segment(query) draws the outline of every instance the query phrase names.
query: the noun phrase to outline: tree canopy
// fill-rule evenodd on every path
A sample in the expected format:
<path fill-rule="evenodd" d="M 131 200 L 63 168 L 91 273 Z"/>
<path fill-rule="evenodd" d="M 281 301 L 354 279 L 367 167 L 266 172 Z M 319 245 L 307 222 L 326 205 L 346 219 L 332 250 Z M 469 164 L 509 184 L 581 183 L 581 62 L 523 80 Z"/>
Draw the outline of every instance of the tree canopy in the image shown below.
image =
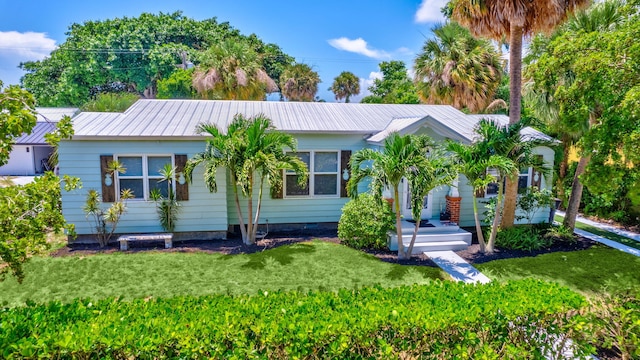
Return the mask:
<path fill-rule="evenodd" d="M 345 99 L 345 103 L 350 103 L 350 96 L 356 95 L 360 93 L 360 88 L 359 79 L 356 75 L 348 71 L 344 71 L 337 76 L 329 89 L 331 91 L 335 94 L 335 99 L 338 100 Z"/>
<path fill-rule="evenodd" d="M 375 79 L 373 84 L 369 89 L 371 95 L 365 97 L 360 101 L 363 103 L 377 103 L 400 104 L 419 104 L 418 94 L 414 84 L 408 75 L 405 63 L 401 61 L 390 61 L 388 62 L 381 62 L 379 66 L 382 73 L 382 79 Z"/>
<path fill-rule="evenodd" d="M 309 102 L 313 101 L 318 89 L 318 83 L 320 82 L 320 78 L 317 72 L 312 69 L 308 64 L 298 63 L 287 68 L 283 71 L 280 79 L 281 89 L 281 93 L 288 101 L 300 101 Z"/>
<path fill-rule="evenodd" d="M 6 164 L 15 143 L 15 139 L 25 133 L 30 133 L 36 124 L 35 102 L 33 97 L 29 92 L 24 90 L 17 86 L 13 85 L 3 90 L 3 84 L 0 80 L 0 166 Z"/>
<path fill-rule="evenodd" d="M 219 23 L 215 18 L 199 21 L 186 17 L 179 12 L 153 14 L 145 13 L 133 18 L 126 17 L 72 24 L 67 33 L 67 39 L 44 60 L 24 63 L 20 67 L 27 72 L 22 81 L 22 85 L 34 94 L 39 106 L 81 106 L 99 92 L 134 92 L 146 98 L 154 98 L 157 92 L 157 82 L 171 76 L 176 70 L 189 68 L 192 63 L 198 65 L 201 53 L 227 39 L 244 44 L 258 54 L 261 68 L 273 79 L 278 80 L 282 71 L 293 62 L 293 58 L 282 51 L 277 45 L 264 43 L 255 35 L 244 36 L 227 22 Z"/>

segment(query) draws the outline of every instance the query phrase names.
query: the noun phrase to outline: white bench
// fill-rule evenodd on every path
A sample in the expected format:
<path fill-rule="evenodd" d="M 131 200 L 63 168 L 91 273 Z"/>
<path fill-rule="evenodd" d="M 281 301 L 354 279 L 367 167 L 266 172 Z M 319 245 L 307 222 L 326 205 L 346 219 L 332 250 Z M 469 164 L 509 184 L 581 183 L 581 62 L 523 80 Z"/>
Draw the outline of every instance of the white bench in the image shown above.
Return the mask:
<path fill-rule="evenodd" d="M 139 234 L 135 235 L 123 235 L 118 238 L 118 242 L 120 243 L 120 250 L 125 251 L 129 249 L 129 242 L 134 241 L 159 241 L 164 240 L 165 248 L 172 248 L 172 240 L 173 234 Z"/>

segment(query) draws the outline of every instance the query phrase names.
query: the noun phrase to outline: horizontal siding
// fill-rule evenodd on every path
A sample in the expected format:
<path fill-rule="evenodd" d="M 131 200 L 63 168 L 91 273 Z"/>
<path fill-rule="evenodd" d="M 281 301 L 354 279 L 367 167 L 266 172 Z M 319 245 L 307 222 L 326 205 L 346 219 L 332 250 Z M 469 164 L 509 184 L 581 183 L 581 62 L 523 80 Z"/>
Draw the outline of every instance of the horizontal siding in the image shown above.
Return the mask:
<path fill-rule="evenodd" d="M 79 177 L 83 183 L 83 189 L 68 192 L 62 191 L 63 214 L 68 222 L 74 224 L 78 234 L 91 234 L 93 230 L 91 223 L 82 210 L 88 190 L 93 189 L 101 191 L 99 156 L 103 154 L 186 154 L 190 157 L 204 149 L 204 141 L 140 141 L 136 142 L 120 141 L 65 141 L 60 144 L 60 174 Z M 182 201 L 175 232 L 205 231 L 227 231 L 226 191 L 226 183 L 223 170 L 218 173 L 218 193 L 210 193 L 202 180 L 204 170 L 200 167 L 194 171 L 192 184 L 189 185 L 189 201 Z M 161 231 L 154 201 L 128 200 L 127 205 L 128 209 L 119 222 L 117 232 L 124 233 L 157 232 Z M 102 206 L 107 209 L 109 203 Z"/>

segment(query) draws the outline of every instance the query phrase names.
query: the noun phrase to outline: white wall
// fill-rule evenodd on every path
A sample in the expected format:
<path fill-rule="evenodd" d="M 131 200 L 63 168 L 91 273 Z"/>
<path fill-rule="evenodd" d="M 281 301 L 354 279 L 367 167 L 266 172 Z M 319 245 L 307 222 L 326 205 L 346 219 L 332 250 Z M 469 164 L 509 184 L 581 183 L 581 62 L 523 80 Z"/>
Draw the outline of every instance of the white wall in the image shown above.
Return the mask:
<path fill-rule="evenodd" d="M 8 163 L 1 167 L 0 168 L 0 175 L 25 176 L 35 175 L 33 148 L 32 146 L 22 145 L 14 145 Z"/>

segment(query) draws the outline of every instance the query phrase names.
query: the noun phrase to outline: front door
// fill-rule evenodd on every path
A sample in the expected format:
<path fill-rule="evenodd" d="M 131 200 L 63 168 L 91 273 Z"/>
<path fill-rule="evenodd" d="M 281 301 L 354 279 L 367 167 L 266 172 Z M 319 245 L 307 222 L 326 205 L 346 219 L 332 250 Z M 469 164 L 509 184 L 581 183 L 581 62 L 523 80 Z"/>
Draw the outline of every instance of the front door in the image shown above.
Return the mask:
<path fill-rule="evenodd" d="M 402 214 L 405 219 L 413 219 L 410 199 L 411 195 L 410 188 L 406 179 L 403 179 L 402 184 L 403 188 L 402 195 Z M 431 191 L 428 196 L 424 197 L 423 203 L 423 207 L 421 213 L 421 219 L 431 219 L 432 215 L 431 207 L 432 201 Z"/>

